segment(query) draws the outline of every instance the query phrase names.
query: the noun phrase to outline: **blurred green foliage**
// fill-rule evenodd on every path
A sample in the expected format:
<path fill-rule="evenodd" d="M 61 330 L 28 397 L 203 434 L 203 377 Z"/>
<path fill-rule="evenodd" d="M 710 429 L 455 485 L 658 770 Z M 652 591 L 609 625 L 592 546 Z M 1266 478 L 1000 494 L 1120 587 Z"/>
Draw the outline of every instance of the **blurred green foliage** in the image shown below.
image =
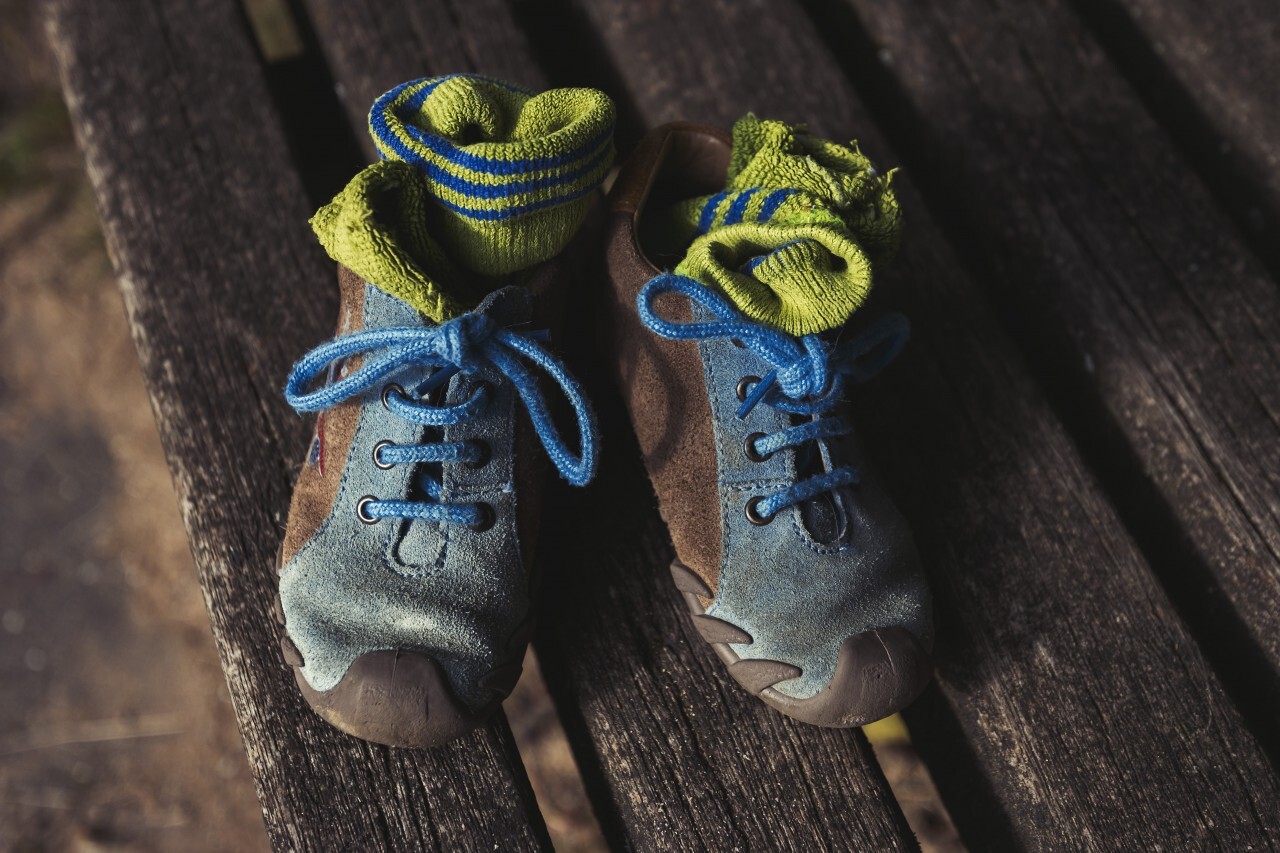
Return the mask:
<path fill-rule="evenodd" d="M 35 186 L 48 176 L 47 160 L 39 155 L 53 143 L 64 143 L 71 137 L 71 126 L 65 106 L 60 96 L 55 91 L 39 94 L 17 108 L 0 123 L 0 192 L 15 193 Z"/>

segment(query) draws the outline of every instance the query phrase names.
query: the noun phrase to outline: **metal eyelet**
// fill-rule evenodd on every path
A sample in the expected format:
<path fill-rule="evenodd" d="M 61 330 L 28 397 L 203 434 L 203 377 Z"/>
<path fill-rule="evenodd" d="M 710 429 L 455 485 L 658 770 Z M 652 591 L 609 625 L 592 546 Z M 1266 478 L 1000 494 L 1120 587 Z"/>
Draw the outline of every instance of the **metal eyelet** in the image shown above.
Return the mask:
<path fill-rule="evenodd" d="M 358 502 L 356 508 L 356 513 L 361 522 L 367 525 L 375 524 L 382 519 L 370 516 L 366 514 L 366 506 L 371 503 L 378 500 L 372 496 L 364 496 Z"/>
<path fill-rule="evenodd" d="M 401 396 L 404 396 L 404 389 L 398 384 L 390 383 L 383 387 L 381 394 L 381 401 L 384 408 L 390 409 L 389 400 L 389 396 L 393 390 Z"/>
<path fill-rule="evenodd" d="M 387 440 L 383 440 L 375 444 L 372 451 L 372 456 L 373 464 L 378 468 L 384 470 L 388 470 L 394 467 L 395 463 L 383 462 L 380 457 L 380 452 L 383 448 L 396 446 L 394 442 Z"/>
<path fill-rule="evenodd" d="M 736 387 L 736 395 L 740 402 L 744 402 L 752 391 L 752 387 L 761 381 L 760 377 L 752 375 L 748 375 L 741 378 Z"/>
<path fill-rule="evenodd" d="M 472 530 L 476 532 L 483 532 L 488 530 L 493 527 L 496 521 L 496 514 L 491 505 L 485 503 L 476 504 L 480 512 L 480 518 L 475 524 L 469 525 Z"/>
<path fill-rule="evenodd" d="M 745 506 L 745 516 L 750 523 L 757 526 L 763 526 L 772 522 L 776 515 L 762 516 L 758 510 L 758 505 L 765 499 L 764 496 L 755 496 L 748 501 Z"/>
<path fill-rule="evenodd" d="M 745 440 L 743 449 L 746 456 L 750 461 L 758 463 L 768 460 L 773 454 L 762 454 L 755 448 L 755 442 L 766 437 L 765 433 L 759 432 L 752 432 Z"/>
<path fill-rule="evenodd" d="M 487 442 L 480 440 L 471 441 L 472 445 L 478 448 L 479 454 L 478 458 L 464 463 L 467 467 L 474 469 L 482 468 L 490 462 L 491 458 L 491 450 L 490 446 Z"/>

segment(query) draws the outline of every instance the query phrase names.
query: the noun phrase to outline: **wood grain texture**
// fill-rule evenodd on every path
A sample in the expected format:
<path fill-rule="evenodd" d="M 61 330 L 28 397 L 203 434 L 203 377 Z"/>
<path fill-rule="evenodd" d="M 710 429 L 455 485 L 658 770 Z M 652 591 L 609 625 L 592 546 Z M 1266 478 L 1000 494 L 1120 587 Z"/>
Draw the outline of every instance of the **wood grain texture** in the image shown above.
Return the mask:
<path fill-rule="evenodd" d="M 343 103 L 369 158 L 377 154 L 367 129 L 368 113 L 375 98 L 402 82 L 420 77 L 474 70 L 535 89 L 546 88 L 546 79 L 535 63 L 524 34 L 514 26 L 507 8 L 490 0 L 420 3 L 394 2 L 371 9 L 355 4 L 317 0 L 304 0 L 311 19 L 336 80 Z"/>
<path fill-rule="evenodd" d="M 324 724 L 305 707 L 279 652 L 270 606 L 274 590 L 274 561 L 297 461 L 305 450 L 309 425 L 286 407 L 279 390 L 293 360 L 328 334 L 337 312 L 334 272 L 305 225 L 310 212 L 236 2 L 223 1 L 98 3 L 61 0 L 48 4 L 51 38 L 61 66 L 64 87 L 91 177 L 189 535 L 217 642 L 273 843 L 280 849 L 537 849 L 550 844 L 504 719 L 450 747 L 428 753 L 385 749 L 349 738 Z"/>
<path fill-rule="evenodd" d="M 1280 267 L 1280 250 L 1273 236 L 1280 225 L 1280 12 L 1272 0 L 1222 0 L 1212 3 L 1195 3 L 1188 0 L 1070 0 L 1113 60 L 1135 86 L 1140 97 L 1167 128 L 1173 141 L 1203 174 L 1219 202 L 1230 211 L 1255 248 L 1271 263 L 1273 276 Z"/>
<path fill-rule="evenodd" d="M 934 579 L 939 614 L 938 685 L 908 717 L 961 830 L 975 849 L 1015 847 L 1031 849 L 1195 849 L 1275 844 L 1280 829 L 1274 809 L 1280 782 L 1074 448 L 1018 354 L 908 181 L 899 184 L 909 220 L 903 251 L 882 282 L 914 321 L 914 342 L 904 359 L 854 399 L 871 453 L 914 526 Z M 637 111 L 652 123 L 679 118 L 726 123 L 749 109 L 766 116 L 808 121 L 819 132 L 858 139 L 884 166 L 895 162 L 813 25 L 793 3 L 580 1 L 629 86 Z M 1018 160 L 994 158 L 1016 174 Z M 939 111 L 962 109 L 953 99 Z M 1003 200 L 989 189 L 984 201 Z"/>
<path fill-rule="evenodd" d="M 1211 4 L 1194 4 L 1186 0 L 1116 0 L 1133 18 L 1157 54 L 1164 57 L 1169 67 L 1207 116 L 1211 116 L 1230 145 L 1250 160 L 1251 171 L 1266 182 L 1273 204 L 1280 209 L 1280 17 L 1274 4 L 1257 0 L 1224 0 Z"/>
<path fill-rule="evenodd" d="M 769 710 L 734 684 L 693 628 L 669 577 L 671 552 L 624 413 L 595 352 L 592 316 L 586 309 L 566 323 L 572 368 L 583 377 L 601 414 L 606 456 L 600 478 L 586 491 L 553 484 L 547 496 L 540 557 L 544 573 L 537 643 L 543 674 L 556 700 L 606 834 L 615 845 L 639 849 L 913 849 L 916 844 L 862 734 L 806 728 Z M 430 24 L 418 19 L 427 12 L 421 4 L 386 2 L 368 6 L 312 0 L 313 18 L 354 121 L 360 122 L 372 99 L 398 81 L 421 75 L 474 70 L 544 87 L 548 84 L 507 5 L 496 2 L 462 2 L 432 6 Z M 600 278 L 587 276 L 578 304 L 590 305 Z"/>
<path fill-rule="evenodd" d="M 1079 429 L 1101 472 L 1213 660 L 1259 724 L 1273 730 L 1280 713 L 1280 337 L 1280 291 L 1196 178 L 1082 25 L 1062 3 L 908 0 L 888 10 L 868 0 L 849 0 L 901 86 L 902 107 L 914 113 L 894 137 L 919 144 L 907 163 L 921 167 L 920 181 L 945 214 L 972 268 L 980 264 L 984 279 Z"/>

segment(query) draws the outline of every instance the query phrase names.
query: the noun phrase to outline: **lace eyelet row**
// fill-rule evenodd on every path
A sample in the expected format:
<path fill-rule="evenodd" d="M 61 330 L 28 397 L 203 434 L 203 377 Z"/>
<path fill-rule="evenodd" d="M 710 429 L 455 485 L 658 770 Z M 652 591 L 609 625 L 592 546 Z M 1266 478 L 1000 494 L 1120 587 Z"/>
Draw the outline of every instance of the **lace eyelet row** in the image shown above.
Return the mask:
<path fill-rule="evenodd" d="M 743 447 L 744 454 L 750 462 L 759 463 L 768 460 L 773 454 L 761 454 L 755 446 L 755 442 L 766 437 L 765 433 L 759 432 L 753 432 L 746 437 Z M 774 515 L 765 516 L 760 514 L 757 506 L 764 500 L 764 496 L 755 496 L 748 501 L 745 507 L 745 515 L 749 522 L 757 526 L 764 526 L 773 521 Z M 762 380 L 759 376 L 748 375 L 741 378 L 736 387 L 736 396 L 740 402 L 745 402 L 753 387 Z M 735 341 L 738 346 L 742 346 L 739 342 Z"/>
<path fill-rule="evenodd" d="M 480 513 L 480 520 L 476 523 L 468 526 L 479 533 L 491 529 L 496 522 L 496 514 L 492 506 L 486 503 L 481 503 L 476 505 Z M 481 440 L 476 440 L 470 443 L 478 449 L 477 459 L 462 463 L 468 467 L 478 469 L 488 464 L 492 457 L 490 444 Z M 382 457 L 382 452 L 385 448 L 396 447 L 396 443 L 389 440 L 380 440 L 372 448 L 372 463 L 381 470 L 391 470 L 397 463 L 385 461 Z M 356 506 L 356 515 L 363 524 L 372 525 L 382 520 L 367 513 L 368 504 L 378 501 L 375 497 L 366 495 L 359 499 Z M 382 405 L 390 412 L 389 398 L 394 393 L 405 397 L 403 387 L 395 383 L 389 383 L 383 387 L 381 394 Z M 487 388 L 493 387 L 487 382 L 481 382 Z"/>

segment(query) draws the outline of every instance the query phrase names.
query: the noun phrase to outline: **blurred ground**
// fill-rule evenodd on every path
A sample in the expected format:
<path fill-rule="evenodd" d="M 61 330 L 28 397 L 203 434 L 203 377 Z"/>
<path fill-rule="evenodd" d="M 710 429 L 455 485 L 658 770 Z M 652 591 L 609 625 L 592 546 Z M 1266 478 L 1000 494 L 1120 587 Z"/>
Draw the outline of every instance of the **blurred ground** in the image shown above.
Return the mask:
<path fill-rule="evenodd" d="M 56 91 L 15 67 L 0 69 L 0 80 L 27 82 L 26 91 L 5 92 L 0 141 L 0 455 L 0 680 L 0 848 L 24 850 L 99 850 L 132 849 L 249 850 L 266 848 L 264 832 L 145 392 L 81 167 Z M 34 45 L 8 30 L 2 46 L 5 66 Z"/>
<path fill-rule="evenodd" d="M 78 154 L 27 3 L 0 3 L 0 336 L 0 681 L 0 848 L 21 850 L 104 850 L 131 849 L 264 850 L 264 831 L 154 425 Z"/>
<path fill-rule="evenodd" d="M 266 837 L 149 405 L 93 206 L 34 11 L 28 0 L 0 0 L 0 684 L 0 851 L 266 850 Z M 531 659 L 523 680 L 505 707 L 557 847 L 566 852 L 604 849 L 554 712 Z M 961 850 L 925 771 L 900 731 L 889 725 L 877 737 L 881 762 L 926 850 Z"/>

